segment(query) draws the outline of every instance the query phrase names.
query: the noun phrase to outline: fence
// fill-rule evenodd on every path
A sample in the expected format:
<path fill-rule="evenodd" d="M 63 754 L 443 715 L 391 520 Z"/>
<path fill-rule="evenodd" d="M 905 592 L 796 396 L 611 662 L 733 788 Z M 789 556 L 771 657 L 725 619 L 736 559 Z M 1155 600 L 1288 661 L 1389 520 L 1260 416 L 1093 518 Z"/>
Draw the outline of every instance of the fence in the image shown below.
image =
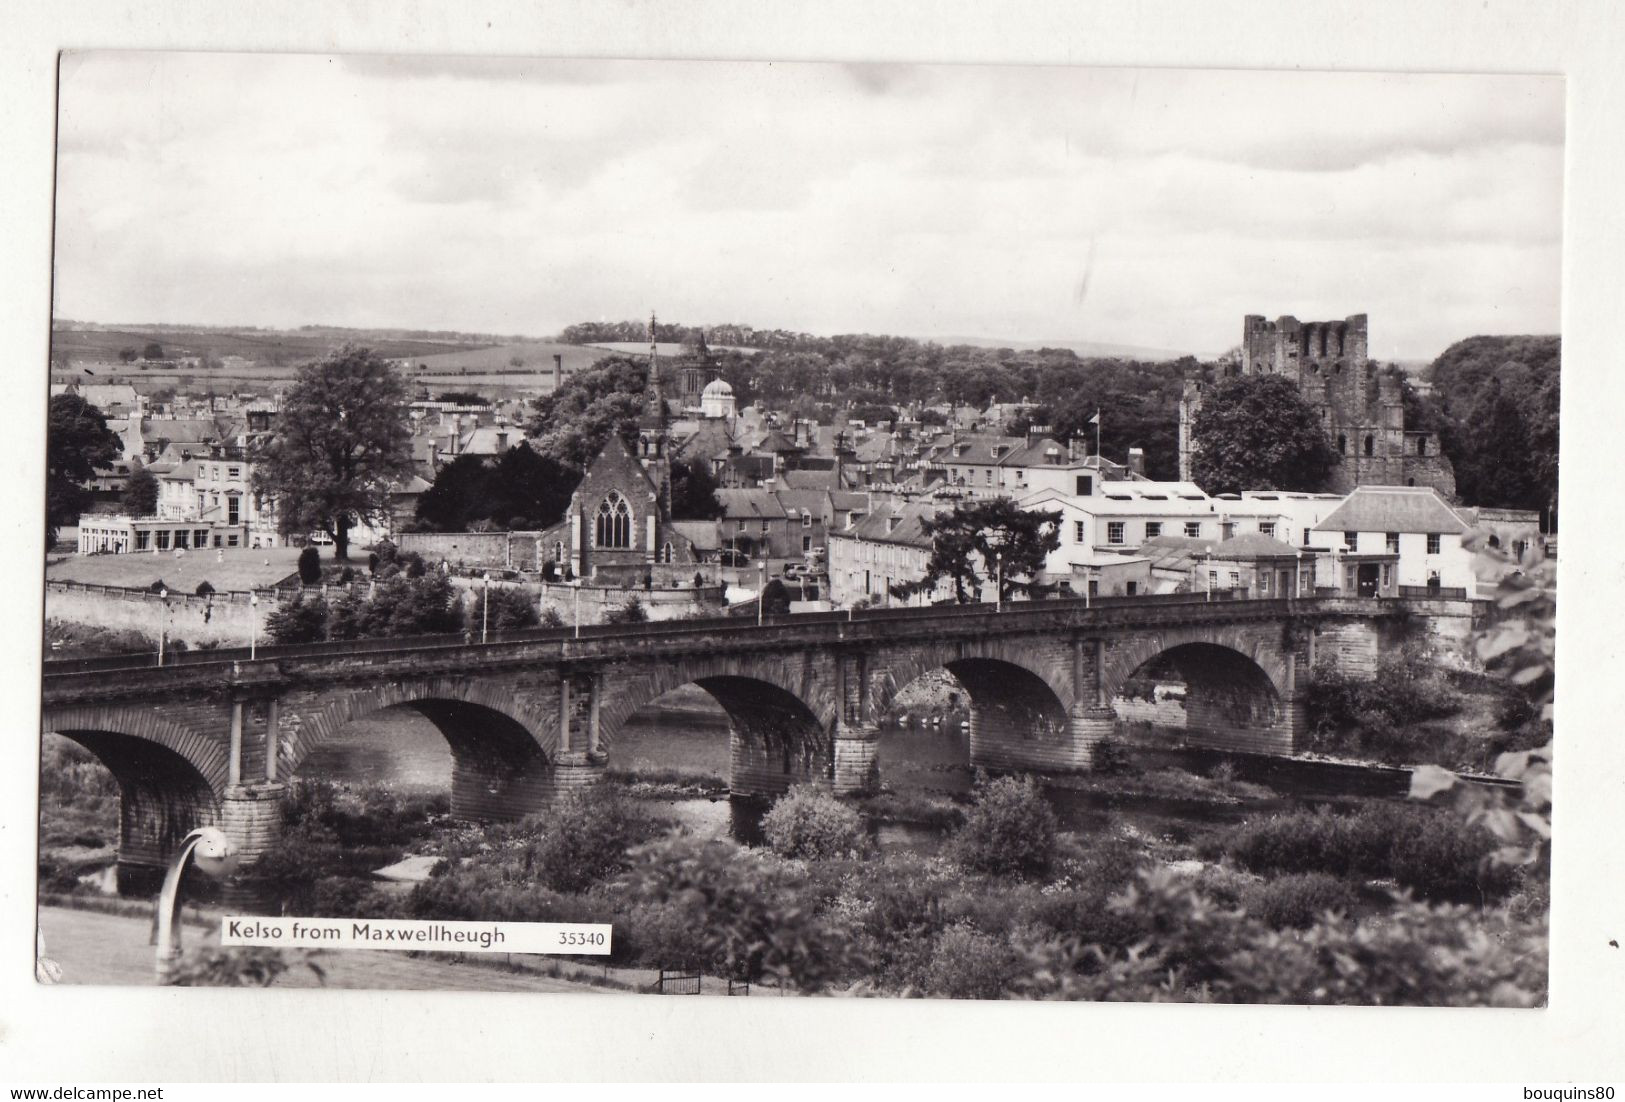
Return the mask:
<path fill-rule="evenodd" d="M 1400 585 L 1398 588 L 1399 596 L 1403 598 L 1444 599 L 1465 599 L 1469 596 L 1465 587 L 1420 586 L 1416 585 Z"/>

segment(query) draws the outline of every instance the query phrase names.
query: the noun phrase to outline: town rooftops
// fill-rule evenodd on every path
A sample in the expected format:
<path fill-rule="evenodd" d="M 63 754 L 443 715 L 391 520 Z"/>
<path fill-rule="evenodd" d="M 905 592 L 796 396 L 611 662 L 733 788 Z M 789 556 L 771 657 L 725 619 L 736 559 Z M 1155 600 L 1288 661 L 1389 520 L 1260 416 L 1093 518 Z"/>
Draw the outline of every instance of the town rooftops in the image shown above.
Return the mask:
<path fill-rule="evenodd" d="M 931 505 L 920 503 L 910 503 L 895 508 L 879 507 L 845 531 L 833 531 L 829 534 L 831 539 L 841 538 L 884 543 L 900 544 L 929 549 L 934 541 L 923 531 L 923 521 L 936 516 L 941 510 Z"/>
<path fill-rule="evenodd" d="M 1431 487 L 1360 486 L 1356 488 L 1337 509 L 1315 526 L 1315 531 L 1420 533 L 1464 535 L 1470 528 L 1465 520 Z"/>

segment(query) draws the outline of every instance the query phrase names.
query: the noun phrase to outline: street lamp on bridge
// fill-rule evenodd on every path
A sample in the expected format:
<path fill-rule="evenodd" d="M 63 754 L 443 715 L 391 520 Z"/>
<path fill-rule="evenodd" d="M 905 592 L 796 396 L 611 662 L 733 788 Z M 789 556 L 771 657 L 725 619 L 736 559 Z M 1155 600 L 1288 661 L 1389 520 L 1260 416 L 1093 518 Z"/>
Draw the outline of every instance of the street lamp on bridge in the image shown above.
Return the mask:
<path fill-rule="evenodd" d="M 1002 611 L 1002 550 L 1008 540 L 1008 535 L 1004 530 L 989 527 L 980 530 L 978 534 L 993 553 L 996 576 L 996 612 Z"/>
<path fill-rule="evenodd" d="M 155 969 L 159 984 L 167 983 L 181 950 L 179 911 L 181 903 L 181 886 L 189 861 L 211 878 L 221 879 L 230 875 L 237 868 L 238 856 L 230 839 L 217 827 L 207 826 L 192 831 L 184 839 L 166 874 L 162 889 L 156 901 L 155 917 L 155 936 L 157 945 Z"/>

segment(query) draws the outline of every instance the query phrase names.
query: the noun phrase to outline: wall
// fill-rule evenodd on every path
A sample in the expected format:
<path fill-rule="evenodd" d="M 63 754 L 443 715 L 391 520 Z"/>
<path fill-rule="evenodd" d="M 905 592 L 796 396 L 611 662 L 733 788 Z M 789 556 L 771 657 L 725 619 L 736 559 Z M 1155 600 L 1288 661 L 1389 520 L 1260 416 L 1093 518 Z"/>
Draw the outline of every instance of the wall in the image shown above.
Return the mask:
<path fill-rule="evenodd" d="M 693 614 L 721 615 L 725 607 L 723 587 L 709 585 L 696 590 L 690 583 L 683 588 L 610 587 L 545 583 L 526 587 L 536 594 L 540 610 L 555 609 L 566 625 L 573 624 L 578 606 L 581 624 L 602 624 L 606 612 L 624 607 L 633 596 L 643 605 L 651 621 L 677 620 Z"/>
<path fill-rule="evenodd" d="M 418 553 L 431 565 L 444 561 L 460 567 L 499 567 L 507 569 L 535 569 L 533 543 L 530 559 L 515 567 L 510 556 L 510 544 L 513 534 L 506 532 L 457 532 L 453 533 L 402 533 L 397 544 L 399 551 Z"/>
<path fill-rule="evenodd" d="M 246 594 L 218 594 L 208 600 L 196 596 L 170 593 L 166 610 L 160 610 L 160 597 L 146 591 L 47 581 L 46 619 L 115 630 L 128 629 L 142 632 L 156 641 L 162 623 L 170 640 L 183 640 L 189 644 L 214 643 L 230 646 L 248 646 L 252 625 L 257 622 L 259 642 L 269 642 L 264 630 L 265 619 L 280 606 L 280 598 L 276 591 L 262 591 L 257 608 L 249 605 Z"/>

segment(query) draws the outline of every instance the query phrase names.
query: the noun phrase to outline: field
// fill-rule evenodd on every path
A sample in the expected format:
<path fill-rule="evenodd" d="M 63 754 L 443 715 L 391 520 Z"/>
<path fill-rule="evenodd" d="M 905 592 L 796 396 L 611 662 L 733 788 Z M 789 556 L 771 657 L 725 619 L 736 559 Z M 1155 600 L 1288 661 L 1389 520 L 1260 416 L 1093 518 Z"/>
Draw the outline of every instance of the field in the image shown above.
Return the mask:
<path fill-rule="evenodd" d="M 285 331 L 253 329 L 234 330 L 177 326 L 172 328 L 140 326 L 128 329 L 83 329 L 58 325 L 53 329 L 52 362 L 117 364 L 119 350 L 132 347 L 140 350 L 151 342 L 159 343 L 167 356 L 240 356 L 264 366 L 291 367 L 320 356 L 348 340 L 363 343 L 392 358 L 430 356 L 478 347 L 478 339 L 427 339 L 403 336 L 389 330 L 346 330 L 317 328 Z"/>
<path fill-rule="evenodd" d="M 508 372 L 516 369 L 513 360 L 517 357 L 521 362 L 517 367 L 525 371 L 550 375 L 553 368 L 553 355 L 564 356 L 564 367 L 567 373 L 589 367 L 608 353 L 598 348 L 542 341 L 523 341 L 487 347 L 445 350 L 435 354 L 415 354 L 412 366 L 416 372 Z"/>

